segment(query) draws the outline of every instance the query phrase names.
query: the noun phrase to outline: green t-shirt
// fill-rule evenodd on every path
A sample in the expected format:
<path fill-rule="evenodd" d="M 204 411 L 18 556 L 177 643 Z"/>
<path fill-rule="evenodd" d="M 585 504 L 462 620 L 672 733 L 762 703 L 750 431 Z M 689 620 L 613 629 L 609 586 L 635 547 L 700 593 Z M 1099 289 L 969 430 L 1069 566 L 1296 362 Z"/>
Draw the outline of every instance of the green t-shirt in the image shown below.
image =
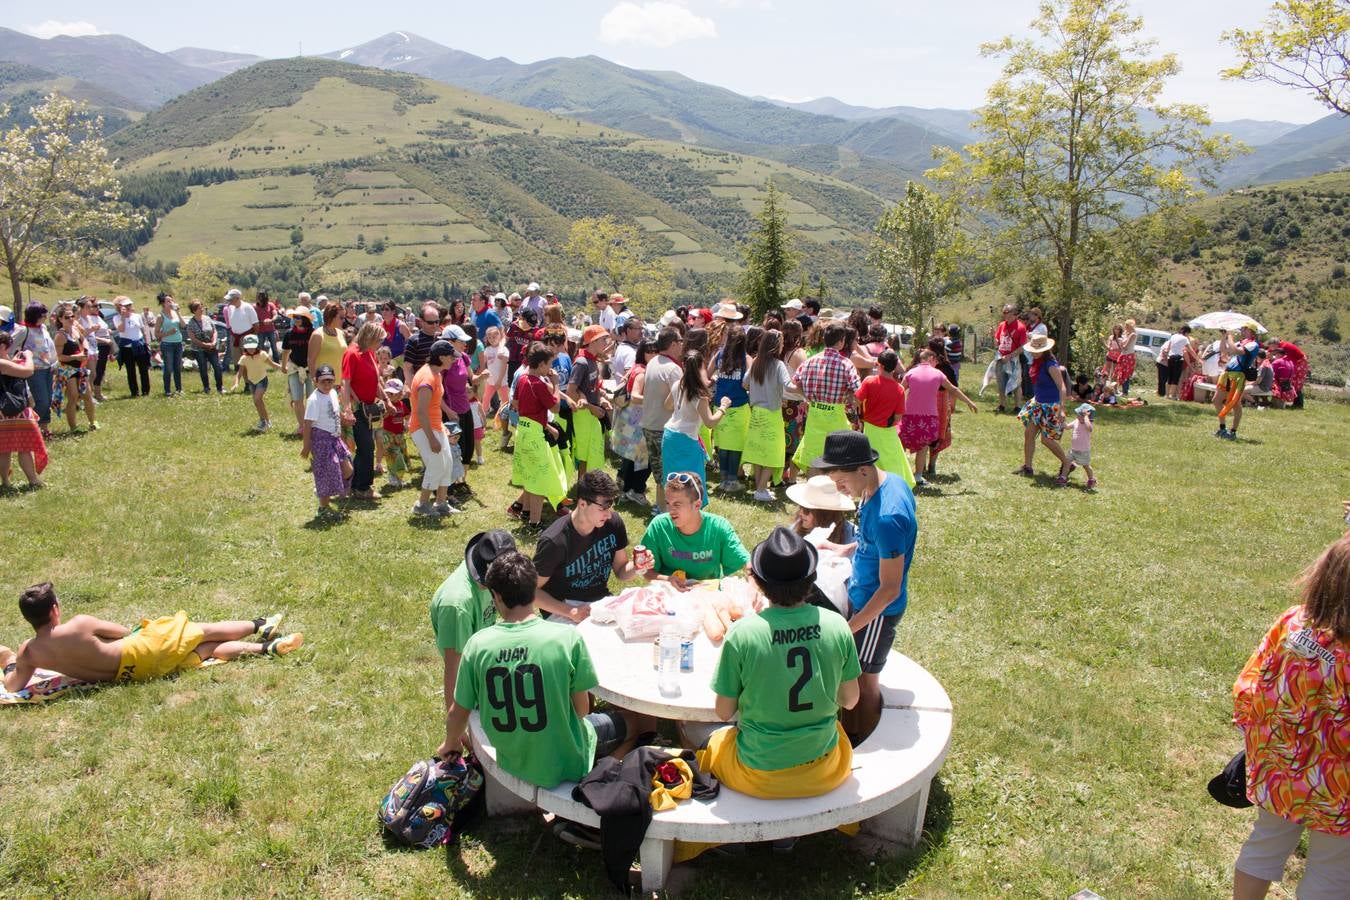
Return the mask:
<path fill-rule="evenodd" d="M 518 623 L 500 622 L 473 635 L 465 647 L 455 686 L 455 703 L 464 708 L 480 710 L 481 724 L 503 770 L 539 787 L 552 788 L 564 781 L 580 781 L 592 768 L 598 739 L 592 725 L 574 711 L 571 694 L 592 689 L 599 683 L 585 644 L 575 628 L 532 617 Z"/>
<path fill-rule="evenodd" d="M 690 536 L 680 532 L 666 512 L 652 519 L 640 543 L 652 552 L 655 564 L 655 573 L 669 576 L 678 570 L 683 570 L 688 578 L 698 580 L 716 579 L 730 575 L 742 569 L 749 562 L 749 555 L 729 521 L 716 514 L 703 513 L 699 530 Z"/>
<path fill-rule="evenodd" d="M 728 631 L 711 685 L 717 695 L 738 699 L 739 715 L 737 745 L 741 760 L 753 769 L 774 771 L 808 763 L 831 751 L 837 743 L 836 717 L 838 685 L 861 675 L 855 642 L 846 621 L 835 612 L 804 603 L 794 607 L 769 607 L 759 614 L 736 621 Z"/>
<path fill-rule="evenodd" d="M 437 589 L 433 595 L 430 607 L 431 620 L 438 650 L 443 652 L 448 649 L 462 653 L 469 639 L 474 633 L 490 626 L 496 619 L 491 593 L 488 589 L 477 584 L 470 577 L 466 563 L 461 563 Z"/>

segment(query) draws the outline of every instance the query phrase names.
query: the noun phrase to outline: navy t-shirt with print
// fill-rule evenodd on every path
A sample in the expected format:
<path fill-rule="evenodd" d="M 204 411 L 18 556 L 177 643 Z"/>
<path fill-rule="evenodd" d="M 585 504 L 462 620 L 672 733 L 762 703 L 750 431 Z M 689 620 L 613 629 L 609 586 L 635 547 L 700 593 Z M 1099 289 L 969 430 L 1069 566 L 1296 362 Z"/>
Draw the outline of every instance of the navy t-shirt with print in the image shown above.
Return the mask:
<path fill-rule="evenodd" d="M 558 519 L 543 532 L 537 544 L 534 561 L 539 576 L 548 579 L 543 589 L 557 600 L 596 601 L 608 595 L 608 579 L 612 568 L 614 555 L 628 546 L 626 528 L 620 516 L 612 513 L 607 523 L 582 536 L 572 524 L 571 515 Z"/>

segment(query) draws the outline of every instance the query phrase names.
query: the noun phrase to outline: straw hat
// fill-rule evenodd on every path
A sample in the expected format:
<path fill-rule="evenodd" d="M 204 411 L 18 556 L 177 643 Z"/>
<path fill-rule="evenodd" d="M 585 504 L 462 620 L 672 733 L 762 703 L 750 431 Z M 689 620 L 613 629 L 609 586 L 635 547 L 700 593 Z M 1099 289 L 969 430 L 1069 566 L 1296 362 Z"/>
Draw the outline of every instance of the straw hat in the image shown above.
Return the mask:
<path fill-rule="evenodd" d="M 1037 334 L 1033 336 L 1025 345 L 1026 351 L 1034 354 L 1050 351 L 1055 345 L 1055 341 L 1046 335 Z"/>
<path fill-rule="evenodd" d="M 718 318 L 735 321 L 740 320 L 744 318 L 743 314 L 738 310 L 734 302 L 723 302 L 718 304 L 714 316 Z"/>
<path fill-rule="evenodd" d="M 674 310 L 667 310 L 660 318 L 659 323 L 661 327 L 667 327 L 678 321 L 678 316 Z"/>
<path fill-rule="evenodd" d="M 309 308 L 302 306 L 298 306 L 293 309 L 286 310 L 285 315 L 291 318 L 302 317 L 310 321 L 311 325 L 313 324 L 313 313 Z"/>
<path fill-rule="evenodd" d="M 853 511 L 855 507 L 854 501 L 849 497 L 839 492 L 829 475 L 816 475 L 803 482 L 799 482 L 790 486 L 786 490 L 787 497 L 801 507 L 808 509 L 839 511 Z"/>

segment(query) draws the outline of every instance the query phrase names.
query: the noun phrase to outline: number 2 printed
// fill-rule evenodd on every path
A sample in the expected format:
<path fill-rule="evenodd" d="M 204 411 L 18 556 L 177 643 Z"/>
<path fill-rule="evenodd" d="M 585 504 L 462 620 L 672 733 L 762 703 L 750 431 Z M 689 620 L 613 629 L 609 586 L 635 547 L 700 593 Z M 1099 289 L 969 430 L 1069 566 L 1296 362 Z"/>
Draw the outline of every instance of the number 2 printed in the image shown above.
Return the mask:
<path fill-rule="evenodd" d="M 787 667 L 792 670 L 800 664 L 802 672 L 789 691 L 788 698 L 788 712 L 805 712 L 813 709 L 813 703 L 808 701 L 803 703 L 800 698 L 801 691 L 810 683 L 813 673 L 812 658 L 806 647 L 800 646 L 795 646 L 788 651 L 786 659 Z"/>

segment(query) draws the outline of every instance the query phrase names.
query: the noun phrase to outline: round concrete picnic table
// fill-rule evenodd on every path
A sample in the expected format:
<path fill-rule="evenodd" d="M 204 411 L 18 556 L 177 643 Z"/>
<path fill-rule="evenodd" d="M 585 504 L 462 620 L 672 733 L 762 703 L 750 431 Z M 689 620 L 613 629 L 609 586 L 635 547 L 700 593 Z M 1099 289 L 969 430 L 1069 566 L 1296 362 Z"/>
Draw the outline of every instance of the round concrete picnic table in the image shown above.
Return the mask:
<path fill-rule="evenodd" d="M 721 722 L 714 711 L 715 695 L 709 683 L 720 654 L 720 645 L 713 645 L 702 631 L 693 640 L 693 671 L 678 674 L 679 694 L 672 696 L 662 694 L 658 686 L 658 672 L 653 663 L 653 640 L 624 641 L 614 624 L 598 624 L 587 618 L 577 626 L 591 656 L 599 684 L 593 691 L 596 696 L 616 706 L 665 719 L 696 722 Z"/>

